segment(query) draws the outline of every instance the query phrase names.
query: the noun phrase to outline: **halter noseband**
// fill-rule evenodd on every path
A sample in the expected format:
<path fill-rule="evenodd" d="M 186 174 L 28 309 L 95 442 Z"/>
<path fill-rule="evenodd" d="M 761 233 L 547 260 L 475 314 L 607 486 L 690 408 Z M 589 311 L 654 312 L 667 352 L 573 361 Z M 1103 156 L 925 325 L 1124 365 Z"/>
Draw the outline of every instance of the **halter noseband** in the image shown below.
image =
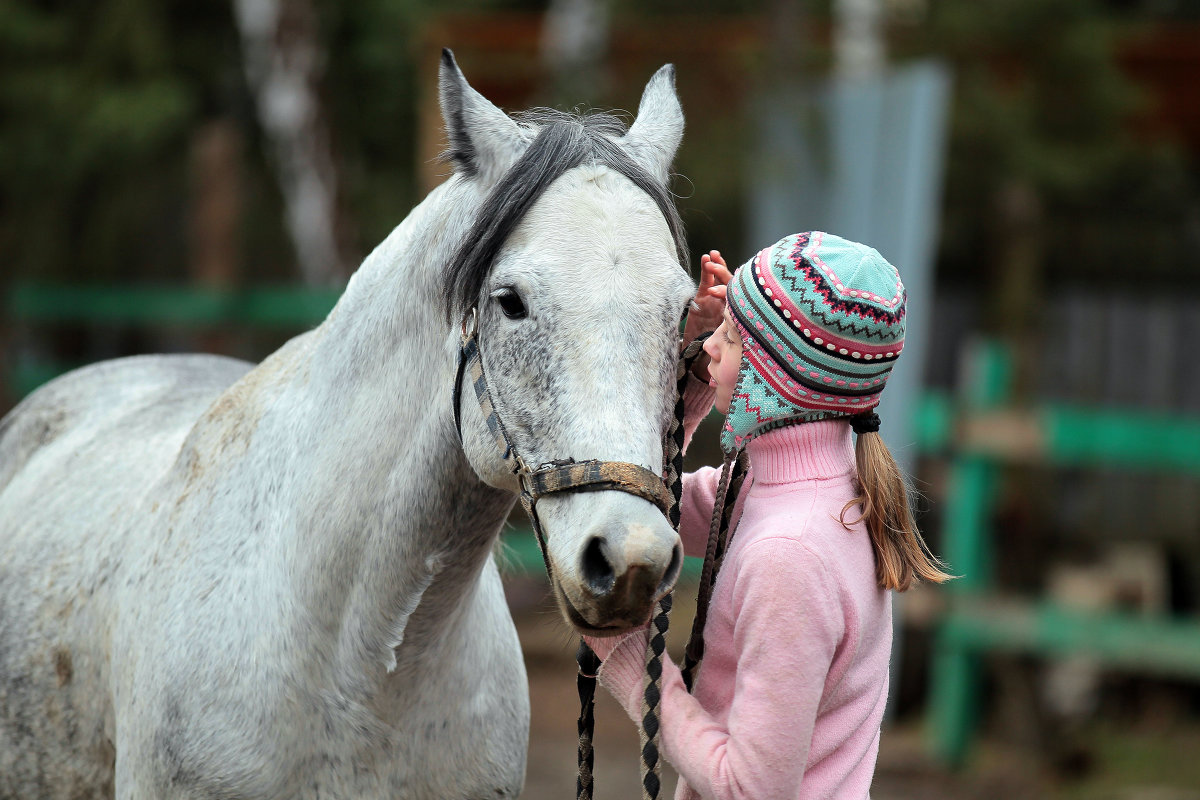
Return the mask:
<path fill-rule="evenodd" d="M 473 307 L 463 320 L 453 396 L 455 426 L 461 443 L 462 439 L 460 406 L 464 376 L 468 373 L 487 426 L 505 460 L 512 462 L 512 470 L 521 487 L 520 500 L 530 519 L 549 577 L 553 578 L 548 552 L 536 510 L 536 501 L 547 495 L 563 492 L 618 490 L 646 499 L 668 516 L 673 499 L 662 476 L 636 464 L 593 459 L 578 462 L 571 458 L 559 459 L 531 468 L 515 449 L 496 410 L 487 382 L 478 340 L 478 312 Z"/>

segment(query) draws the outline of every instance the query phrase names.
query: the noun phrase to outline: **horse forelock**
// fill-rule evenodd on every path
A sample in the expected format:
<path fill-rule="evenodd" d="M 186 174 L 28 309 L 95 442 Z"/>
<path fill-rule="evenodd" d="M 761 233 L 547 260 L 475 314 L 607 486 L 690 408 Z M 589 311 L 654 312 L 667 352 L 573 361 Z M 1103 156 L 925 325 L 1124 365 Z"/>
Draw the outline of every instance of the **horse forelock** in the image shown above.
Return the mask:
<path fill-rule="evenodd" d="M 614 115 L 601 112 L 580 114 L 549 109 L 535 109 L 516 116 L 523 126 L 539 130 L 529 146 L 489 192 L 468 231 L 455 249 L 445 270 L 442 296 L 445 315 L 449 320 L 469 309 L 477 299 L 497 257 L 510 235 L 539 198 L 553 182 L 570 170 L 587 163 L 605 166 L 621 174 L 653 200 L 665 219 L 675 246 L 677 259 L 685 271 L 688 257 L 684 228 L 670 191 L 624 150 L 617 140 L 626 133 L 626 125 Z"/>

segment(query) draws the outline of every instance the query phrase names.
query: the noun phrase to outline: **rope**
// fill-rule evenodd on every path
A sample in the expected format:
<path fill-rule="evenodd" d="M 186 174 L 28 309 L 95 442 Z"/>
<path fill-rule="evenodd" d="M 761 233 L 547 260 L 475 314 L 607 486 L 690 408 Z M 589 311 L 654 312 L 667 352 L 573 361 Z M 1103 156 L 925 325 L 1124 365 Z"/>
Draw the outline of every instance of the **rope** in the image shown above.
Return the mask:
<path fill-rule="evenodd" d="M 642 722 L 639 732 L 641 747 L 641 776 L 643 800 L 657 800 L 661 787 L 661 724 L 660 715 L 662 664 L 665 651 L 666 636 L 673 599 L 671 594 L 666 594 L 657 604 L 646 652 L 646 680 L 643 693 Z M 665 438 L 664 481 L 670 489 L 671 504 L 668 510 L 668 518 L 674 530 L 678 531 L 681 517 L 685 405 L 684 394 L 692 365 L 701 353 L 706 335 L 696 339 L 685 348 L 677 364 L 676 377 L 676 403 L 668 434 Z"/>
<path fill-rule="evenodd" d="M 639 729 L 642 791 L 643 800 L 657 800 L 661 786 L 660 747 L 661 742 L 660 715 L 662 664 L 665 648 L 669 616 L 673 600 L 672 595 L 668 593 L 658 601 L 650 632 L 650 636 L 646 650 L 646 681 L 643 693 L 641 725 Z"/>
<path fill-rule="evenodd" d="M 594 756 L 592 741 L 594 730 L 594 700 L 596 685 L 596 675 L 600 666 L 600 660 L 587 644 L 581 641 L 577 654 L 579 669 L 577 680 L 577 689 L 581 706 L 581 711 L 577 726 L 579 740 L 578 749 L 577 800 L 592 800 Z"/>
<path fill-rule="evenodd" d="M 661 723 L 660 716 L 662 664 L 673 596 L 667 594 L 657 602 L 652 622 L 649 641 L 646 651 L 646 673 L 639 731 L 642 793 L 643 800 L 657 800 L 661 789 Z M 682 492 L 684 429 L 684 394 L 690 369 L 701 351 L 707 334 L 694 340 L 681 353 L 676 372 L 676 403 L 669 429 L 664 439 L 664 483 L 669 490 L 670 502 L 667 515 L 673 529 L 678 530 L 681 514 L 680 504 Z M 579 722 L 577 800 L 592 800 L 594 754 L 593 750 L 595 677 L 600 665 L 599 659 L 582 639 L 576 656 L 579 667 L 577 683 L 581 704 Z"/>

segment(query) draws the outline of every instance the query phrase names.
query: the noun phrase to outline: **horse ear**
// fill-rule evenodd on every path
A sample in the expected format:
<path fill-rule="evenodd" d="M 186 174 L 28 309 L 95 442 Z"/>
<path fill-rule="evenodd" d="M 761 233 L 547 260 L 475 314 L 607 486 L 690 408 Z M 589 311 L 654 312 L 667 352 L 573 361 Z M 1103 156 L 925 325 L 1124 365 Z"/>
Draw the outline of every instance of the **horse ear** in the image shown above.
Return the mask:
<path fill-rule="evenodd" d="M 675 68 L 671 63 L 660 68 L 652 77 L 645 88 L 639 106 L 636 119 L 621 142 L 635 159 L 664 185 L 668 180 L 673 159 L 682 137 L 684 125 L 684 116 L 675 88 Z"/>
<path fill-rule="evenodd" d="M 449 143 L 445 157 L 453 163 L 456 170 L 468 177 L 483 176 L 487 182 L 495 181 L 515 160 L 525 142 L 521 130 L 513 120 L 468 84 L 449 49 L 443 49 L 439 72 L 439 100 Z"/>

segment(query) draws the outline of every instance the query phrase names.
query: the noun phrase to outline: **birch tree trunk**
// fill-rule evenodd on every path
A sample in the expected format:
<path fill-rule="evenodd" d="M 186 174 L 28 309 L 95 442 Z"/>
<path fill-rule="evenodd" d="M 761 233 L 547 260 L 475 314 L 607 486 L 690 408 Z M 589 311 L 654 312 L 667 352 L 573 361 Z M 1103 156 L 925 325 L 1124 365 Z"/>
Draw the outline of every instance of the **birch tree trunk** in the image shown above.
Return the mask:
<path fill-rule="evenodd" d="M 550 0 L 544 19 L 541 41 L 541 58 L 548 72 L 553 93 L 559 98 L 598 97 L 608 88 L 604 86 L 603 63 L 608 51 L 610 28 L 609 0 Z"/>
<path fill-rule="evenodd" d="M 305 284 L 316 286 L 333 284 L 345 279 L 350 261 L 339 242 L 339 212 L 337 178 L 330 134 L 317 90 L 325 56 L 318 37 L 316 12 L 309 0 L 234 0 L 235 19 L 241 36 L 245 73 L 255 100 L 259 122 L 267 138 L 285 206 L 286 224 Z"/>
<path fill-rule="evenodd" d="M 882 29 L 882 12 L 880 0 L 834 0 L 833 10 L 834 20 L 833 32 L 834 72 L 837 79 L 856 80 L 880 76 L 883 68 L 885 56 Z"/>

